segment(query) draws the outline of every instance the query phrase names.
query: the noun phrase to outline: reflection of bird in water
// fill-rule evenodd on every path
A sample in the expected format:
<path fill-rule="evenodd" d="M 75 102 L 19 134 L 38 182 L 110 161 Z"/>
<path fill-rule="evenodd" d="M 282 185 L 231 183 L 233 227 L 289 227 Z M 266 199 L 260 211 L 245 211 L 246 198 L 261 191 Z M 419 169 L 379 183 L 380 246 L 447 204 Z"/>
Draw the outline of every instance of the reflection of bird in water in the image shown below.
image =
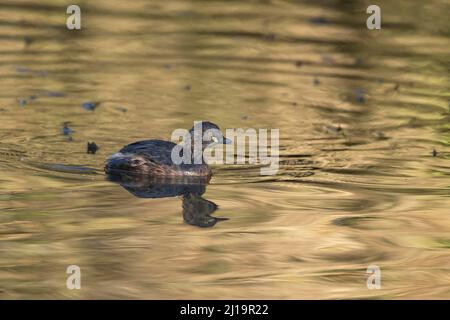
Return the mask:
<path fill-rule="evenodd" d="M 204 199 L 199 195 L 195 195 L 191 193 L 183 196 L 183 217 L 185 222 L 191 225 L 202 227 L 211 227 L 215 225 L 218 221 L 229 220 L 226 218 L 220 218 L 212 217 L 210 214 L 217 210 L 218 206 L 214 203 L 208 200 Z"/>
<path fill-rule="evenodd" d="M 107 179 L 119 184 L 133 195 L 140 198 L 158 198 L 182 196 L 183 217 L 185 222 L 191 225 L 202 227 L 213 227 L 218 221 L 229 220 L 225 218 L 212 217 L 211 214 L 217 210 L 218 206 L 214 203 L 201 197 L 206 190 L 206 185 L 210 177 L 181 177 L 177 178 L 169 177 L 152 177 L 139 175 L 135 175 L 129 172 L 122 171 L 121 173 L 111 174 L 107 175 Z"/>

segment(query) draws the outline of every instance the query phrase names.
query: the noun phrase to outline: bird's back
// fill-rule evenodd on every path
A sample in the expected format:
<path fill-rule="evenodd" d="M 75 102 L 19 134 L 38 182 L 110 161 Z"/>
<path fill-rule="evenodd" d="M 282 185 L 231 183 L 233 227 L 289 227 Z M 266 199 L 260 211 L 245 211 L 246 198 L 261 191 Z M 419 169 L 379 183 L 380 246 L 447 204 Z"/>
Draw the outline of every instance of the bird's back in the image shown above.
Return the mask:
<path fill-rule="evenodd" d="M 131 155 L 139 155 L 147 158 L 152 161 L 156 163 L 170 165 L 174 165 L 171 158 L 172 148 L 177 145 L 173 142 L 160 140 L 143 140 L 128 145 L 122 148 L 119 152 L 124 155 L 130 154 Z"/>
<path fill-rule="evenodd" d="M 173 148 L 176 144 L 170 141 L 156 140 L 145 140 L 130 144 L 122 148 L 118 153 L 114 154 L 109 158 L 105 168 L 105 172 L 110 173 L 117 171 L 129 171 L 141 174 L 156 176 L 210 176 L 211 172 L 206 164 L 182 164 L 178 165 L 174 164 L 171 157 Z"/>

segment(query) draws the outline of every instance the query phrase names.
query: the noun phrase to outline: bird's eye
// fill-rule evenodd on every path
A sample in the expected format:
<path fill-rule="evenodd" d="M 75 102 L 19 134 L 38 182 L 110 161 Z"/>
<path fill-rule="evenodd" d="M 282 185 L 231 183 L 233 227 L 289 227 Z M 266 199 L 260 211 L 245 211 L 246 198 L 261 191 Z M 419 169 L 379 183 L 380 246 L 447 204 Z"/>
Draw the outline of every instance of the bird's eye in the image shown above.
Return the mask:
<path fill-rule="evenodd" d="M 213 135 L 212 140 L 217 143 L 218 143 L 218 138 L 214 136 Z"/>

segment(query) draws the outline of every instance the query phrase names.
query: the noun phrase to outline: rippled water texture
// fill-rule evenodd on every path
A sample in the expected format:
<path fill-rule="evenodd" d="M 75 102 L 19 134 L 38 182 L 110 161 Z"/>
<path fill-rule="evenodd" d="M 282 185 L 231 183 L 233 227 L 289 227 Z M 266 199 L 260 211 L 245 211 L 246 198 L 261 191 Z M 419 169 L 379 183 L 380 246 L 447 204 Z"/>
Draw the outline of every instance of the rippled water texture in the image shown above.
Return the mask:
<path fill-rule="evenodd" d="M 366 1 L 109 1 L 81 1 L 82 31 L 66 30 L 66 1 L 1 0 L 0 9 L 0 298 L 290 298 L 450 298 L 450 78 L 449 1 L 378 1 L 382 12 L 382 30 L 370 32 L 366 27 Z M 212 120 L 223 128 L 280 128 L 281 165 L 277 176 L 260 176 L 257 166 L 213 166 L 214 175 L 209 186 L 131 182 L 119 183 L 107 180 L 102 170 L 106 158 L 129 142 L 151 138 L 169 139 L 174 128 L 189 128 L 196 119 Z M 66 289 L 66 266 L 74 264 L 82 268 L 81 290 Z M 381 290 L 368 290 L 366 268 L 373 263 L 382 269 Z M 94 141 L 100 149 L 94 154 L 86 153 L 86 143 Z M 181 196 L 183 188 L 190 189 L 190 196 Z"/>

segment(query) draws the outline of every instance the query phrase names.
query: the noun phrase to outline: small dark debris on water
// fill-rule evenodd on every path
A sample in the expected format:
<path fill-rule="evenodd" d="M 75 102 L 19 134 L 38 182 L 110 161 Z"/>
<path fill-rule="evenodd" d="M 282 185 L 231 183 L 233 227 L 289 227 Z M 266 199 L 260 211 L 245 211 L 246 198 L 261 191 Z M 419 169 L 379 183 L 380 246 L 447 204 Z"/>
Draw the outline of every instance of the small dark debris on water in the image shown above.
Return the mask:
<path fill-rule="evenodd" d="M 434 149 L 433 148 L 432 155 L 434 157 L 436 157 L 438 154 L 438 152 Z"/>
<path fill-rule="evenodd" d="M 298 61 L 295 62 L 295 66 L 297 67 L 301 67 L 303 64 L 303 62 L 298 60 Z"/>
<path fill-rule="evenodd" d="M 95 142 L 88 142 L 87 145 L 87 153 L 90 154 L 95 154 L 99 148 Z"/>
<path fill-rule="evenodd" d="M 247 120 L 248 118 L 248 116 L 246 115 L 241 115 L 240 118 L 242 120 Z"/>
<path fill-rule="evenodd" d="M 25 107 L 23 106 L 27 105 L 28 101 L 25 99 L 17 99 L 18 104 L 22 107 Z"/>
<path fill-rule="evenodd" d="M 87 110 L 92 111 L 96 109 L 99 105 L 101 103 L 97 102 L 84 102 L 82 105 L 83 108 Z"/>
<path fill-rule="evenodd" d="M 365 101 L 366 90 L 364 89 L 359 88 L 354 91 L 355 99 L 355 101 L 358 103 L 364 103 Z"/>
<path fill-rule="evenodd" d="M 313 24 L 320 25 L 328 24 L 329 22 L 329 20 L 322 16 L 318 17 L 315 17 L 309 20 L 309 22 Z"/>
<path fill-rule="evenodd" d="M 356 102 L 360 103 L 364 103 L 365 101 L 365 99 L 364 95 L 358 95 L 356 98 Z"/>
<path fill-rule="evenodd" d="M 129 110 L 127 108 L 123 107 L 118 107 L 115 109 L 121 112 L 125 113 Z"/>
<path fill-rule="evenodd" d="M 191 85 L 187 85 L 183 88 L 187 91 L 191 91 L 192 88 Z"/>
<path fill-rule="evenodd" d="M 394 88 L 394 91 L 399 91 L 400 85 L 401 84 L 397 83 Z"/>
<path fill-rule="evenodd" d="M 164 68 L 167 69 L 171 69 L 172 67 L 172 65 L 170 64 L 164 64 Z"/>
<path fill-rule="evenodd" d="M 293 106 L 297 106 L 299 104 L 296 102 L 291 102 L 292 107 Z"/>
<path fill-rule="evenodd" d="M 355 58 L 353 65 L 357 67 L 363 65 L 363 59 L 360 57 L 356 57 L 358 58 Z"/>
<path fill-rule="evenodd" d="M 326 125 L 323 127 L 325 131 L 329 133 L 336 134 L 340 133 L 343 130 L 340 124 L 338 126 L 332 125 Z"/>
<path fill-rule="evenodd" d="M 24 37 L 24 42 L 25 48 L 29 46 L 30 46 L 33 41 L 33 39 L 31 37 L 27 36 Z"/>
<path fill-rule="evenodd" d="M 319 85 L 320 84 L 320 80 L 318 78 L 314 78 L 313 83 L 315 86 Z"/>
<path fill-rule="evenodd" d="M 70 135 L 73 131 L 70 127 L 69 129 L 69 122 L 64 122 L 63 125 L 62 132 L 63 130 L 63 135 L 67 135 L 66 136 Z"/>
<path fill-rule="evenodd" d="M 22 107 L 26 106 L 26 105 L 31 103 L 39 97 L 35 95 L 31 95 L 26 99 L 22 98 L 18 98 L 17 100 L 18 104 Z"/>

